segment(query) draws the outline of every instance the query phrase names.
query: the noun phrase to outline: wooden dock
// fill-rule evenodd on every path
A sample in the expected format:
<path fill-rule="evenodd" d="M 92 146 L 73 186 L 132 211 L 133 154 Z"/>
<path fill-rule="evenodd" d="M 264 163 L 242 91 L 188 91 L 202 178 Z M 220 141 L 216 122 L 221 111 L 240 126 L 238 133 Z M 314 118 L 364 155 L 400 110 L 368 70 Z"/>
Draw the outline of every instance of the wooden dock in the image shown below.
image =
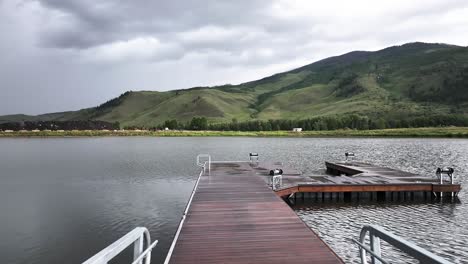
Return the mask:
<path fill-rule="evenodd" d="M 165 263 L 320 263 L 342 263 L 341 259 L 307 226 L 299 218 L 283 199 L 299 194 L 320 197 L 323 201 L 327 198 L 350 199 L 354 195 L 380 198 L 393 200 L 394 195 L 413 198 L 418 195 L 424 197 L 444 196 L 453 197 L 462 189 L 459 184 L 440 184 L 440 180 L 434 177 L 420 175 L 360 162 L 326 162 L 327 175 L 306 176 L 297 171 L 284 167 L 282 163 L 250 162 L 213 162 L 210 172 L 201 173 L 172 245 Z M 275 185 L 269 170 L 281 169 L 281 182 Z"/>
<path fill-rule="evenodd" d="M 322 194 L 327 193 L 341 194 L 345 197 L 350 196 L 354 193 L 367 193 L 376 197 L 384 198 L 392 198 L 394 194 L 398 194 L 402 193 L 412 197 L 416 195 L 427 197 L 436 196 L 456 196 L 462 187 L 458 184 L 452 184 L 448 183 L 440 184 L 440 180 L 434 177 L 424 176 L 398 170 L 360 162 L 326 162 L 325 164 L 329 175 L 307 176 L 283 173 L 283 184 L 275 190 L 278 195 L 283 197 L 298 193 L 318 193 Z"/>
<path fill-rule="evenodd" d="M 268 173 L 264 167 L 278 166 L 278 164 L 261 165 L 245 162 L 211 163 L 211 172 L 201 176 L 187 212 L 183 223 L 177 234 L 165 263 L 270 263 L 343 263 L 341 259 L 306 225 L 301 220 L 294 212 L 265 182 L 264 177 Z"/>

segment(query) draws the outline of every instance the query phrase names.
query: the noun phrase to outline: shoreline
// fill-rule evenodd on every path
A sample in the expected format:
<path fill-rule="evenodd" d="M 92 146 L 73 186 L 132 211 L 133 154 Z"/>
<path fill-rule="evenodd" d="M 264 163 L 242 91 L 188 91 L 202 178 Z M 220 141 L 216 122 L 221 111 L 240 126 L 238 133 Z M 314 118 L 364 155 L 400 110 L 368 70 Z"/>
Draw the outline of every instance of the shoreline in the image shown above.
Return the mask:
<path fill-rule="evenodd" d="M 58 137 L 121 137 L 138 136 L 161 137 L 214 137 L 218 136 L 223 137 L 312 137 L 379 137 L 416 138 L 420 137 L 427 138 L 468 138 L 468 127 L 431 127 L 427 128 L 405 128 L 391 129 L 369 130 L 358 130 L 346 129 L 318 131 L 304 131 L 300 132 L 286 131 L 181 131 L 177 130 L 163 131 L 137 131 L 133 130 L 117 131 L 86 130 L 80 131 L 76 130 L 70 131 L 20 131 L 8 132 L 0 131 L 0 138 Z"/>

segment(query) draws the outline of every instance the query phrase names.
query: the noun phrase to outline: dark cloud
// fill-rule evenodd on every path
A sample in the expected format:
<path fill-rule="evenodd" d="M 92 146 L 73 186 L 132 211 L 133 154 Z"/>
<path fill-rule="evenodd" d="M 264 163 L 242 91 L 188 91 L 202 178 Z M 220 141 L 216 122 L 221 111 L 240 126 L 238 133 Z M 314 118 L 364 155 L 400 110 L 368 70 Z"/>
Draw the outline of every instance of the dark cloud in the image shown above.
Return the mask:
<path fill-rule="evenodd" d="M 234 1 L 206 0 L 31 0 L 0 0 L 0 48 L 2 56 L 0 63 L 0 93 L 0 114 L 50 112 L 76 109 L 96 105 L 127 90 L 167 90 L 196 86 L 243 82 L 300 66 L 322 58 L 354 50 L 373 50 L 412 41 L 443 42 L 467 46 L 468 42 L 468 2 L 464 0 L 384 0 L 380 1 L 364 0 L 350 1 L 330 0 L 321 2 L 305 0 L 238 0 Z"/>
<path fill-rule="evenodd" d="M 205 26 L 216 25 L 226 27 L 232 27 L 250 23 L 253 17 L 262 18 L 260 11 L 268 6 L 268 2 L 264 1 L 201 1 L 129 1 L 57 0 L 39 0 L 40 4 L 44 7 L 58 12 L 58 18 L 52 21 L 57 26 L 54 30 L 45 29 L 41 35 L 41 42 L 50 47 L 84 49 L 118 40 L 126 40 L 143 35 L 169 37 L 173 34 Z"/>

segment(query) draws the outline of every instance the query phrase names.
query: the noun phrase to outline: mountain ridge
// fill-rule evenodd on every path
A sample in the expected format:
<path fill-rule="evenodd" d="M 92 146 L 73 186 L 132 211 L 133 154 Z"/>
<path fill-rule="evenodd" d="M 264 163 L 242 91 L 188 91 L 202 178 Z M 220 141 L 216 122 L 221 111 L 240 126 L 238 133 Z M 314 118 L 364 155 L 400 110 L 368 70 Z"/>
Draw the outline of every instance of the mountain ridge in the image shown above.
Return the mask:
<path fill-rule="evenodd" d="M 0 122 L 29 121 L 40 121 L 99 120 L 111 122 L 119 122 L 124 126 L 156 126 L 171 118 L 186 123 L 196 116 L 204 116 L 212 123 L 225 123 L 234 119 L 239 121 L 281 119 L 294 120 L 317 117 L 355 114 L 355 115 L 393 119 L 437 115 L 468 115 L 468 48 L 449 44 L 413 42 L 374 51 L 353 51 L 337 56 L 329 57 L 295 69 L 237 85 L 225 85 L 210 87 L 194 87 L 163 92 L 153 91 L 129 91 L 96 107 L 73 111 L 53 113 L 34 116 L 20 115 L 0 116 Z"/>

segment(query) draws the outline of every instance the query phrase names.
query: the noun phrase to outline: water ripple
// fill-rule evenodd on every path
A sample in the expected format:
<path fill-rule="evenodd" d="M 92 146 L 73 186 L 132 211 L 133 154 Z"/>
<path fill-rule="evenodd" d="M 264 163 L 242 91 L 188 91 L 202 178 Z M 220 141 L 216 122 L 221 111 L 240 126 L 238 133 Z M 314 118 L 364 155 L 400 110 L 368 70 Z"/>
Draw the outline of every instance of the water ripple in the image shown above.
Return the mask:
<path fill-rule="evenodd" d="M 80 263 L 136 226 L 147 226 L 153 238 L 160 240 L 153 260 L 156 264 L 163 261 L 198 173 L 198 169 L 194 164 L 194 159 L 198 153 L 210 153 L 214 160 L 247 160 L 249 152 L 259 152 L 261 160 L 281 161 L 307 174 L 324 174 L 324 160 L 342 160 L 346 151 L 356 152 L 357 159 L 434 177 L 435 168 L 439 166 L 453 166 L 465 188 L 459 195 L 461 204 L 436 203 L 430 204 L 407 203 L 403 204 L 310 204 L 296 209 L 298 215 L 328 243 L 349 263 L 358 263 L 358 249 L 348 239 L 358 237 L 361 226 L 365 224 L 378 224 L 407 239 L 456 263 L 468 263 L 468 213 L 466 184 L 468 180 L 468 140 L 458 139 L 425 139 L 301 138 L 127 138 L 23 139 L 0 139 L 0 149 L 9 150 L 0 152 L 0 253 L 3 263 Z M 405 259 L 402 253 L 386 247 L 384 255 L 394 262 L 400 263 Z"/>

